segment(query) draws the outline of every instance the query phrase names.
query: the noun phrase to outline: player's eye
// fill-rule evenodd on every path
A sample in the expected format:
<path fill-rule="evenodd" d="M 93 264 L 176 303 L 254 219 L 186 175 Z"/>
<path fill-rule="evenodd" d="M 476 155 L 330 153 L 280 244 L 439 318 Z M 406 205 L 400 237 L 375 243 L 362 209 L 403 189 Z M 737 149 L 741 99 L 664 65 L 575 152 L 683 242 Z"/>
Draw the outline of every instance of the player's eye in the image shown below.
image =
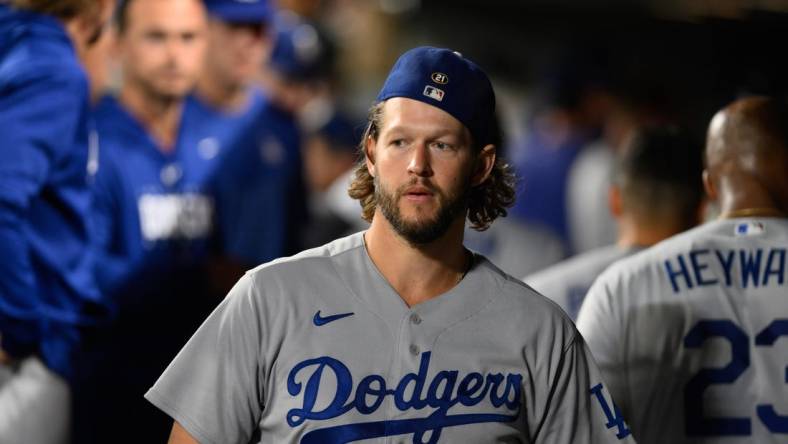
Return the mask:
<path fill-rule="evenodd" d="M 406 143 L 405 139 L 395 139 L 390 142 L 391 147 L 392 146 L 397 147 L 402 147 L 406 146 L 407 143 Z"/>
<path fill-rule="evenodd" d="M 145 40 L 146 40 L 152 43 L 159 43 L 163 42 L 166 38 L 166 37 L 165 33 L 158 31 L 149 31 L 151 32 L 147 32 L 144 36 Z"/>
<path fill-rule="evenodd" d="M 189 43 L 195 40 L 196 40 L 197 36 L 195 33 L 183 33 L 181 36 L 182 41 Z"/>
<path fill-rule="evenodd" d="M 445 142 L 440 141 L 436 141 L 432 143 L 432 146 L 436 149 L 442 151 L 451 150 L 455 147 L 453 145 Z"/>

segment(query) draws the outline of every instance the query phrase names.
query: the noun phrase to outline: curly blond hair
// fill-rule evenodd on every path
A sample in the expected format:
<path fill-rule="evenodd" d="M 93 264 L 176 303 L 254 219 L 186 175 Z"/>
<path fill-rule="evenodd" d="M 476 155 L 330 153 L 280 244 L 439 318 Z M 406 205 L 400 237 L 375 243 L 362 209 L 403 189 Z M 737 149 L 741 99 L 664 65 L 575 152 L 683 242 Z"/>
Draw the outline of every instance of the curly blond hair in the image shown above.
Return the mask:
<path fill-rule="evenodd" d="M 472 228 L 478 231 L 483 231 L 489 228 L 493 221 L 499 217 L 506 217 L 508 209 L 514 204 L 515 196 L 515 177 L 511 166 L 498 156 L 492 170 L 485 182 L 471 189 L 469 193 L 468 211 L 467 216 Z M 368 222 L 372 221 L 377 204 L 375 193 L 374 179 L 366 165 L 366 141 L 370 139 L 377 141 L 382 123 L 384 101 L 371 106 L 368 115 L 368 122 L 359 146 L 359 160 L 356 166 L 354 178 L 348 190 L 348 194 L 353 198 L 358 200 L 362 208 L 362 218 Z M 500 147 L 501 139 L 500 130 L 496 128 L 493 144 Z M 474 150 L 477 155 L 483 147 L 474 143 Z"/>

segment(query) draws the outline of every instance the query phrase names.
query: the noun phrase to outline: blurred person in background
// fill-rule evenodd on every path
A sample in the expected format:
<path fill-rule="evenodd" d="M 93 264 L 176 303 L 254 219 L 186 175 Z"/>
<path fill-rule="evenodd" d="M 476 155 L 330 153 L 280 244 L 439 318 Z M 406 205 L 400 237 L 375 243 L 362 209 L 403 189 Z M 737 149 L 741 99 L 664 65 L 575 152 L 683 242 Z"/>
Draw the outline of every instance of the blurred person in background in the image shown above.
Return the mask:
<path fill-rule="evenodd" d="M 218 241 L 224 257 L 216 265 L 221 280 L 228 283 L 226 290 L 246 269 L 298 250 L 298 237 L 305 210 L 301 165 L 299 133 L 292 114 L 272 103 L 267 92 L 258 87 L 255 81 L 268 58 L 274 9 L 268 0 L 205 0 L 208 12 L 208 46 L 203 71 L 194 94 L 187 100 L 185 113 L 200 133 L 199 149 L 204 155 L 220 159 L 220 166 L 213 176 L 212 185 L 216 193 Z"/>
<path fill-rule="evenodd" d="M 486 256 L 505 272 L 515 276 L 520 276 L 543 269 L 561 260 L 566 256 L 564 242 L 552 231 L 540 224 L 512 217 L 504 216 L 486 230 L 480 231 L 466 227 L 464 235 L 464 244 L 470 249 Z M 499 152 L 502 158 L 506 158 L 506 154 L 502 148 Z M 502 146 L 499 141 L 497 145 Z"/>
<path fill-rule="evenodd" d="M 611 89 L 607 98 L 607 110 L 601 117 L 601 136 L 583 147 L 568 171 L 566 205 L 569 240 L 572 253 L 576 255 L 592 249 L 615 244 L 618 230 L 616 220 L 609 210 L 608 197 L 614 165 L 624 143 L 638 127 L 668 125 L 670 121 L 666 116 L 675 115 L 667 110 L 667 105 L 651 96 L 651 91 L 647 90 L 644 98 L 642 92 L 628 92 L 626 87 L 620 86 Z M 648 88 L 638 83 L 637 88 Z"/>
<path fill-rule="evenodd" d="M 691 228 L 701 222 L 703 208 L 702 157 L 701 143 L 697 143 L 684 131 L 672 126 L 656 126 L 641 129 L 629 137 L 615 161 L 609 193 L 609 211 L 618 222 L 618 238 L 616 244 L 593 249 L 524 278 L 525 282 L 541 293 L 557 302 L 572 319 L 576 319 L 585 295 L 598 275 L 612 263 L 676 234 Z"/>
<path fill-rule="evenodd" d="M 317 247 L 330 241 L 365 229 L 370 225 L 359 216 L 357 202 L 348 196 L 347 192 L 350 185 L 357 160 L 357 150 L 358 138 L 354 126 L 348 118 L 339 112 L 335 112 L 327 123 L 318 129 L 306 134 L 303 153 L 305 181 L 309 190 L 309 202 L 310 218 L 309 223 L 305 228 L 302 236 L 305 248 Z"/>
<path fill-rule="evenodd" d="M 335 64 L 338 55 L 336 46 L 332 39 L 317 23 L 309 21 L 286 10 L 280 13 L 277 17 L 271 53 L 259 79 L 264 88 L 273 102 L 296 117 L 302 130 L 308 132 L 315 130 L 328 121 L 337 104 L 337 82 Z"/>
<path fill-rule="evenodd" d="M 708 128 L 704 185 L 710 199 L 719 203 L 721 218 L 671 238 L 611 266 L 593 284 L 580 311 L 576 325 L 590 346 L 623 416 L 639 443 L 689 443 L 702 444 L 785 443 L 788 430 L 788 402 L 785 371 L 788 352 L 788 293 L 786 289 L 786 252 L 788 245 L 788 112 L 784 102 L 765 97 L 749 97 L 733 102 L 714 115 Z"/>
<path fill-rule="evenodd" d="M 0 337 L 0 442 L 7 444 L 41 444 L 69 442 L 70 404 L 71 390 L 84 330 L 105 321 L 110 313 L 102 303 L 92 275 L 93 256 L 90 251 L 89 202 L 90 160 L 89 137 L 89 88 L 87 79 L 78 59 L 101 35 L 114 5 L 114 0 L 65 0 L 56 2 L 39 0 L 9 0 L 0 2 L 0 204 Z"/>
<path fill-rule="evenodd" d="M 537 99 L 537 106 L 528 122 L 524 139 L 510 147 L 512 162 L 518 175 L 523 180 L 518 185 L 518 198 L 511 214 L 517 218 L 544 226 L 560 237 L 569 254 L 573 254 L 567 208 L 569 172 L 577 157 L 589 143 L 597 139 L 600 133 L 602 121 L 609 111 L 611 103 L 607 88 L 595 80 L 587 63 L 574 62 L 557 67 L 557 72 L 544 79 L 544 97 Z"/>
<path fill-rule="evenodd" d="M 272 101 L 295 118 L 302 137 L 303 174 L 308 196 L 309 217 L 301 232 L 301 240 L 304 248 L 315 247 L 335 239 L 367 228 L 368 224 L 358 215 L 358 205 L 347 193 L 354 167 L 357 159 L 356 148 L 360 134 L 356 134 L 354 122 L 340 106 L 336 85 L 337 81 L 334 68 L 336 48 L 329 35 L 313 23 L 290 13 L 282 13 L 278 16 L 274 42 L 270 57 L 260 79 Z"/>
<path fill-rule="evenodd" d="M 76 440 L 81 443 L 104 442 L 111 435 L 113 442 L 154 442 L 166 440 L 168 425 L 155 422 L 160 418 L 141 396 L 197 325 L 221 298 L 212 289 L 204 271 L 214 236 L 214 202 L 207 185 L 218 160 L 202 155 L 183 110 L 185 96 L 193 89 L 201 70 L 205 46 L 206 14 L 201 0 L 126 0 L 120 3 L 116 14 L 115 50 L 122 70 L 122 84 L 118 96 L 106 95 L 99 100 L 94 111 L 101 152 L 95 184 L 94 221 L 99 252 L 96 275 L 105 297 L 118 308 L 118 318 L 111 328 L 92 340 L 92 361 L 83 376 L 76 405 Z M 108 434 L 123 424 L 124 434 Z M 135 427 L 125 427 L 130 421 Z"/>
<path fill-rule="evenodd" d="M 613 109 L 604 119 L 601 136 L 584 147 L 568 170 L 566 207 L 570 247 L 573 254 L 579 254 L 592 249 L 616 243 L 617 223 L 609 209 L 609 192 L 614 164 L 624 142 L 638 126 L 638 120 L 634 109 L 626 103 L 626 99 L 619 96 L 614 98 Z"/>

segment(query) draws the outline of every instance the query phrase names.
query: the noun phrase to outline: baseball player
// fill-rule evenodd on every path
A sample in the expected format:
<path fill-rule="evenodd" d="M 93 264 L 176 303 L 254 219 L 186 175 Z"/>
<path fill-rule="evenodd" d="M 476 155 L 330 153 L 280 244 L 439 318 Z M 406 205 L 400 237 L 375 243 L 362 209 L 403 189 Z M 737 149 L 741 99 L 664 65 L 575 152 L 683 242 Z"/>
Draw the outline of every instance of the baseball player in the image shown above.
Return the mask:
<path fill-rule="evenodd" d="M 214 199 L 208 184 L 219 160 L 200 151 L 194 125 L 182 113 L 184 98 L 193 87 L 201 70 L 205 44 L 206 14 L 201 0 L 125 0 L 116 12 L 116 39 L 123 80 L 118 96 L 103 96 L 94 110 L 101 151 L 95 185 L 94 223 L 100 254 L 96 274 L 106 298 L 118 307 L 118 318 L 112 329 L 94 340 L 97 359 L 96 375 L 85 382 L 80 392 L 81 397 L 93 396 L 93 406 L 79 409 L 88 416 L 78 424 L 90 429 L 80 433 L 79 442 L 84 443 L 92 435 L 103 441 L 116 424 L 132 421 L 137 425 L 112 442 L 153 442 L 166 439 L 169 424 L 157 424 L 158 415 L 141 396 L 180 348 L 199 323 L 215 306 L 221 293 L 212 291 L 205 269 L 214 238 Z"/>
<path fill-rule="evenodd" d="M 301 135 L 302 175 L 307 194 L 304 198 L 308 215 L 299 235 L 300 244 L 306 248 L 318 247 L 337 238 L 366 229 L 368 225 L 359 215 L 357 202 L 348 195 L 347 190 L 357 160 L 358 124 L 341 109 L 335 67 L 337 55 L 335 42 L 317 24 L 283 11 L 277 16 L 271 52 L 261 76 L 261 83 L 272 103 L 289 113 L 296 121 Z"/>
<path fill-rule="evenodd" d="M 303 199 L 293 197 L 304 195 L 301 177 L 300 137 L 293 116 L 273 105 L 263 91 L 253 85 L 253 81 L 263 66 L 274 9 L 268 0 L 205 0 L 208 13 L 208 44 L 203 72 L 198 82 L 196 92 L 187 99 L 184 112 L 199 135 L 198 148 L 202 152 L 220 159 L 220 167 L 213 176 L 212 185 L 216 194 L 216 218 L 221 247 L 229 263 L 240 265 L 237 273 L 232 275 L 231 285 L 245 269 L 296 252 L 298 228 L 305 210 Z"/>
<path fill-rule="evenodd" d="M 504 213 L 513 193 L 510 174 L 496 153 L 493 119 L 495 100 L 490 81 L 477 65 L 451 50 L 420 46 L 403 54 L 393 68 L 377 98 L 362 145 L 364 155 L 350 193 L 361 200 L 363 217 L 371 220 L 370 229 L 295 256 L 264 264 L 245 275 L 189 342 L 145 397 L 176 420 L 170 443 L 343 443 L 350 442 L 477 443 L 510 442 L 578 443 L 632 441 L 628 428 L 616 411 L 582 338 L 558 307 L 461 245 L 465 219 L 482 229 Z"/>
<path fill-rule="evenodd" d="M 788 437 L 788 387 L 785 380 L 788 361 L 788 290 L 786 286 L 786 255 L 788 240 L 788 113 L 784 105 L 765 97 L 740 99 L 714 115 L 708 130 L 704 182 L 709 197 L 720 205 L 720 219 L 676 236 L 610 267 L 593 285 L 579 313 L 578 327 L 586 338 L 635 437 L 642 443 L 784 443 Z"/>
<path fill-rule="evenodd" d="M 624 145 L 615 163 L 609 195 L 610 211 L 618 221 L 618 240 L 616 244 L 591 250 L 524 278 L 525 282 L 560 305 L 572 319 L 576 318 L 582 302 L 593 281 L 613 262 L 637 252 L 662 240 L 693 227 L 700 222 L 703 199 L 702 170 L 702 149 L 677 127 L 647 127 L 635 133 Z"/>
<path fill-rule="evenodd" d="M 118 96 L 104 96 L 93 109 L 102 151 L 96 183 L 95 224 L 103 256 L 97 272 L 103 290 L 113 292 L 124 286 L 135 273 L 154 271 L 163 266 L 193 265 L 207 250 L 211 234 L 213 203 L 204 188 L 217 163 L 212 157 L 201 155 L 182 115 L 183 100 L 197 79 L 204 49 L 205 13 L 200 0 L 128 0 L 121 3 L 117 13 L 117 45 L 124 81 Z"/>
<path fill-rule="evenodd" d="M 90 199 L 89 189 L 88 82 L 76 56 L 98 39 L 113 7 L 112 0 L 86 2 L 78 1 L 11 0 L 0 3 L 0 255 L 0 425 L 0 442 L 7 444 L 35 443 L 42 444 L 67 442 L 70 416 L 70 388 L 79 354 L 83 328 L 98 324 L 106 315 L 92 276 L 92 256 L 89 251 L 90 233 L 87 217 Z"/>

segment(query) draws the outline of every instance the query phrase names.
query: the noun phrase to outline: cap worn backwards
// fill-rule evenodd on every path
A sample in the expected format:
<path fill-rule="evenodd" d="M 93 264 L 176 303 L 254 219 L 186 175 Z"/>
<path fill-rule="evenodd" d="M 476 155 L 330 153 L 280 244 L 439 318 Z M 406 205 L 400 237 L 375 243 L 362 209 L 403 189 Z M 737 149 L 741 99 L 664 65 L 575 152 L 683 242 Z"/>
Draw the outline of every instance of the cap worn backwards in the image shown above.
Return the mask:
<path fill-rule="evenodd" d="M 456 118 L 468 128 L 478 145 L 494 144 L 495 110 L 495 96 L 490 80 L 480 67 L 457 52 L 446 49 L 431 47 L 417 47 L 406 52 L 397 60 L 377 97 L 378 102 L 397 97 L 403 97 L 423 102 L 441 109 Z"/>
<path fill-rule="evenodd" d="M 273 18 L 275 10 L 268 0 L 205 0 L 205 5 L 210 15 L 226 22 L 233 23 L 251 24 L 266 23 L 270 22 Z"/>

